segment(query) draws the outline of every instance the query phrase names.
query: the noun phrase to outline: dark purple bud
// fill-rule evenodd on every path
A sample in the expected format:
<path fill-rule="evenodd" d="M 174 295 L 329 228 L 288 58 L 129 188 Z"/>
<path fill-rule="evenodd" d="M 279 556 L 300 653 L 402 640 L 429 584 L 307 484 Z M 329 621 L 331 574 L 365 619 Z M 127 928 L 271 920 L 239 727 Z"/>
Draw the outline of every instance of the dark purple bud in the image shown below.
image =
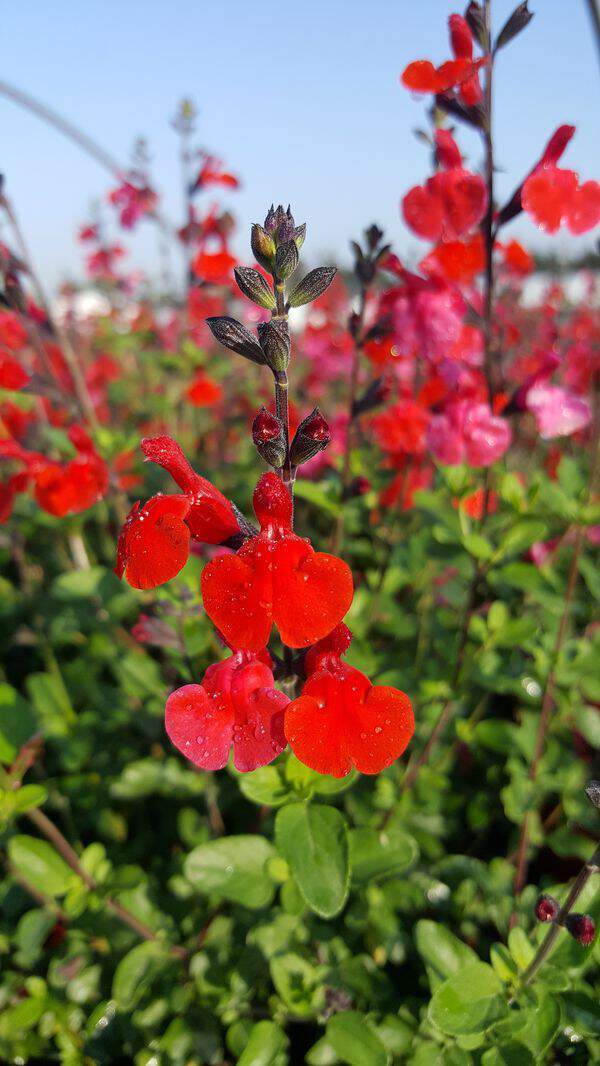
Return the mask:
<path fill-rule="evenodd" d="M 277 224 L 277 219 L 276 212 L 272 203 L 265 219 L 264 225 L 264 229 L 270 234 L 274 234 L 276 232 L 278 223 Z"/>
<path fill-rule="evenodd" d="M 264 309 L 272 311 L 276 309 L 275 295 L 262 274 L 250 267 L 235 267 L 234 272 L 236 282 L 242 294 Z"/>
<path fill-rule="evenodd" d="M 328 424 L 317 407 L 299 424 L 290 448 L 290 461 L 293 466 L 297 466 L 308 461 L 321 451 L 327 447 L 331 440 L 331 432 Z"/>
<path fill-rule="evenodd" d="M 535 915 L 538 921 L 543 922 L 553 922 L 556 918 L 560 909 L 559 903 L 550 895 L 544 894 L 537 901 L 535 909 Z"/>
<path fill-rule="evenodd" d="M 370 252 L 374 252 L 383 237 L 383 232 L 376 224 L 372 224 L 365 232 L 365 235 Z"/>
<path fill-rule="evenodd" d="M 291 350 L 288 325 L 285 319 L 274 318 L 270 322 L 259 324 L 257 330 L 260 344 L 264 357 L 264 362 L 275 372 L 286 370 L 289 363 Z"/>
<path fill-rule="evenodd" d="M 286 456 L 286 446 L 284 426 L 280 419 L 269 411 L 263 406 L 257 414 L 252 424 L 252 434 L 254 443 L 261 458 L 271 466 L 278 469 L 284 465 Z"/>
<path fill-rule="evenodd" d="M 274 260 L 276 248 L 274 239 L 263 227 L 258 224 L 253 224 L 251 231 L 251 245 L 252 251 L 257 262 L 265 269 L 271 271 Z"/>
<path fill-rule="evenodd" d="M 583 946 L 589 946 L 594 940 L 596 931 L 594 920 L 590 915 L 571 913 L 565 920 L 564 924 L 569 933 Z"/>
<path fill-rule="evenodd" d="M 336 272 L 335 268 L 325 267 L 319 267 L 310 271 L 298 284 L 294 289 L 288 298 L 288 303 L 290 307 L 298 307 L 312 302 L 322 295 L 327 289 L 331 283 Z"/>
<path fill-rule="evenodd" d="M 372 486 L 368 478 L 361 475 L 353 479 L 349 486 L 348 493 L 348 497 L 355 497 L 364 495 L 370 491 Z"/>
<path fill-rule="evenodd" d="M 495 45 L 495 51 L 497 51 L 506 45 L 526 27 L 533 17 L 533 13 L 528 10 L 528 0 L 524 1 L 511 14 L 500 32 Z"/>
<path fill-rule="evenodd" d="M 468 5 L 465 14 L 465 18 L 473 35 L 484 52 L 487 52 L 488 46 L 484 15 L 480 4 L 476 0 L 472 0 Z"/>
<path fill-rule="evenodd" d="M 593 780 L 588 783 L 585 789 L 586 794 L 591 803 L 598 808 L 600 808 L 600 781 Z"/>
<path fill-rule="evenodd" d="M 355 401 L 352 408 L 352 415 L 357 416 L 374 409 L 386 401 L 390 394 L 391 389 L 391 385 L 388 379 L 381 377 L 374 380 L 368 387 L 364 394 Z"/>
<path fill-rule="evenodd" d="M 275 272 L 277 277 L 280 281 L 284 281 L 292 275 L 298 266 L 299 258 L 298 248 L 296 242 L 292 239 L 288 239 L 278 245 L 275 260 Z"/>
<path fill-rule="evenodd" d="M 216 340 L 225 347 L 258 364 L 264 364 L 266 360 L 262 348 L 250 331 L 235 319 L 229 316 L 207 317 L 206 322 Z"/>

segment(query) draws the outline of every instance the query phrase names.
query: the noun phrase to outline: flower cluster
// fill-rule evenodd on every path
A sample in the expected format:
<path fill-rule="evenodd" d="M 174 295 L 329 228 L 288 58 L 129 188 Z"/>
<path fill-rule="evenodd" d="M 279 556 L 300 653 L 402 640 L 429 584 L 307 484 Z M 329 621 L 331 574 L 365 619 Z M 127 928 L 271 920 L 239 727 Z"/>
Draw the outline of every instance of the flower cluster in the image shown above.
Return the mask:
<path fill-rule="evenodd" d="M 253 499 L 257 530 L 217 488 L 193 470 L 178 444 L 167 435 L 142 440 L 144 456 L 167 470 L 181 491 L 172 495 L 159 495 L 132 508 L 119 537 L 116 573 L 138 589 L 151 589 L 175 576 L 186 563 L 192 541 L 225 547 L 202 569 L 201 588 L 204 609 L 232 653 L 227 660 L 209 667 L 200 684 L 186 685 L 170 695 L 166 708 L 166 729 L 173 743 L 200 768 L 213 771 L 226 765 L 232 748 L 235 767 L 246 772 L 273 761 L 288 743 L 301 761 L 318 772 L 342 777 L 354 768 L 373 775 L 395 760 L 405 749 L 415 728 L 409 697 L 392 687 L 373 686 L 366 676 L 342 661 L 352 636 L 342 621 L 353 602 L 353 579 L 348 565 L 338 556 L 318 551 L 293 529 L 293 488 L 298 468 L 322 451 L 332 438 L 326 421 L 316 408 L 300 421 L 291 440 L 287 372 L 291 355 L 288 310 L 312 302 L 328 289 L 335 271 L 322 267 L 311 271 L 293 288 L 285 289 L 296 270 L 306 227 L 296 225 L 289 209 L 271 208 L 263 224 L 252 227 L 252 248 L 260 269 L 241 267 L 234 272 L 240 292 L 272 316 L 258 325 L 257 336 L 228 315 L 208 319 L 212 333 L 223 346 L 272 371 L 275 393 L 275 414 L 263 407 L 253 421 L 253 440 L 261 458 L 273 469 L 259 477 Z M 283 660 L 267 650 L 274 628 L 283 646 Z M 276 676 L 288 690 L 301 688 L 295 699 L 275 687 Z"/>

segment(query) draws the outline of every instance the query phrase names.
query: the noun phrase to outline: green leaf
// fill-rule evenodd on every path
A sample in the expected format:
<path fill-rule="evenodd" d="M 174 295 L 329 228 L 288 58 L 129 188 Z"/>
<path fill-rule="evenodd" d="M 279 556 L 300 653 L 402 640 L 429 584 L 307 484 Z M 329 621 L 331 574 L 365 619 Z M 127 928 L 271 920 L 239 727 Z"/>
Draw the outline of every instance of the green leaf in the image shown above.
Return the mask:
<path fill-rule="evenodd" d="M 350 870 L 348 835 L 346 823 L 342 815 L 336 808 L 305 803 L 292 803 L 281 809 L 277 814 L 275 830 L 277 847 L 288 863 L 303 897 L 310 908 L 322 917 L 329 918 L 339 913 L 344 907 L 349 890 Z"/>
<path fill-rule="evenodd" d="M 327 1023 L 326 1039 L 331 1045 L 340 1060 L 350 1066 L 387 1066 L 390 1060 L 387 1052 L 383 1044 L 375 1032 L 370 1028 L 364 1015 L 355 1011 L 346 1011 L 335 1014 Z"/>
<path fill-rule="evenodd" d="M 246 774 L 240 774 L 239 781 L 239 789 L 245 797 L 252 802 L 261 806 L 279 807 L 289 799 L 290 791 L 283 782 L 277 768 L 271 765 L 266 765 Z"/>
<path fill-rule="evenodd" d="M 26 880 L 49 896 L 63 896 L 71 887 L 81 882 L 78 877 L 48 842 L 26 835 L 15 835 L 8 841 L 8 854 L 11 865 Z"/>
<path fill-rule="evenodd" d="M 536 520 L 524 520 L 515 523 L 503 537 L 495 554 L 495 559 L 503 559 L 508 556 L 521 554 L 537 542 L 546 539 L 548 535 L 548 526 L 544 522 Z"/>
<path fill-rule="evenodd" d="M 264 1020 L 255 1024 L 252 1028 L 245 1048 L 238 1060 L 238 1066 L 274 1066 L 279 1062 L 285 1061 L 282 1057 L 288 1042 L 284 1030 L 278 1025 L 271 1021 Z"/>
<path fill-rule="evenodd" d="M 18 814 L 34 809 L 42 805 L 46 801 L 47 795 L 47 791 L 45 787 L 41 785 L 32 784 L 23 786 L 14 793 L 15 807 L 15 812 Z"/>
<path fill-rule="evenodd" d="M 493 1023 L 505 1015 L 508 1009 L 503 994 L 503 985 L 499 978 L 491 967 L 481 962 L 470 962 L 441 985 L 434 993 L 430 1003 L 428 1013 L 431 1023 L 446 1034 L 454 1036 L 483 1032 Z"/>
<path fill-rule="evenodd" d="M 12 763 L 21 747 L 33 736 L 38 727 L 36 717 L 30 705 L 19 694 L 16 690 L 6 683 L 0 683 L 0 761 L 8 765 Z"/>
<path fill-rule="evenodd" d="M 285 954 L 277 955 L 270 960 L 271 975 L 276 991 L 293 1014 L 303 1017 L 316 1015 L 324 1004 L 324 993 L 321 972 L 307 960 L 295 953 L 290 952 Z"/>
<path fill-rule="evenodd" d="M 45 733 L 52 736 L 65 736 L 69 733 L 70 727 L 76 722 L 77 717 L 62 679 L 57 673 L 31 673 L 27 679 L 26 685 L 28 693 L 43 725 Z"/>
<path fill-rule="evenodd" d="M 114 975 L 112 987 L 112 995 L 119 1009 L 125 1012 L 130 1012 L 140 1002 L 150 989 L 154 981 L 169 960 L 164 948 L 155 941 L 146 941 L 137 945 L 122 958 L 117 967 Z"/>
<path fill-rule="evenodd" d="M 415 941 L 417 949 L 426 964 L 429 973 L 439 980 L 444 980 L 458 974 L 462 968 L 479 961 L 475 952 L 442 924 L 426 919 L 422 919 L 417 923 L 415 931 Z"/>
<path fill-rule="evenodd" d="M 516 927 L 510 930 L 508 937 L 508 948 L 519 969 L 525 971 L 535 955 L 535 950 L 523 929 Z"/>
<path fill-rule="evenodd" d="M 186 858 L 184 869 L 186 877 L 198 891 L 206 894 L 214 892 L 221 897 L 243 905 L 251 909 L 259 909 L 268 905 L 273 899 L 274 885 L 268 876 L 266 867 L 269 860 L 275 856 L 275 850 L 269 841 L 258 835 L 239 835 L 214 840 L 193 849 Z"/>
<path fill-rule="evenodd" d="M 361 882 L 397 874 L 413 865 L 418 856 L 418 846 L 414 838 L 402 830 L 391 827 L 381 831 L 360 827 L 349 832 L 352 877 L 354 881 Z"/>
<path fill-rule="evenodd" d="M 477 559 L 487 561 L 493 556 L 493 548 L 489 540 L 479 533 L 470 533 L 463 537 L 462 541 L 466 551 Z"/>

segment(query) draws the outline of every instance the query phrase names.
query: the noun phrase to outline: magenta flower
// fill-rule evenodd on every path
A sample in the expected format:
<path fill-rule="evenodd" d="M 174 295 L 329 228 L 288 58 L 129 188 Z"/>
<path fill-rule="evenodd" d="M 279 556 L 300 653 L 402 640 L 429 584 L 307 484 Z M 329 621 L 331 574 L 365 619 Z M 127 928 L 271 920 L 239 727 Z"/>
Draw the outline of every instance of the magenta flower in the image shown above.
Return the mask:
<path fill-rule="evenodd" d="M 561 386 L 540 382 L 527 391 L 526 408 L 533 414 L 538 431 L 543 439 L 547 440 L 571 435 L 584 428 L 590 423 L 592 413 L 590 402 Z"/>
<path fill-rule="evenodd" d="M 511 431 L 507 421 L 493 414 L 487 404 L 462 400 L 448 405 L 443 413 L 432 416 L 427 435 L 427 444 L 437 461 L 445 465 L 456 465 L 464 463 L 474 467 L 489 466 L 505 453 L 511 441 Z"/>

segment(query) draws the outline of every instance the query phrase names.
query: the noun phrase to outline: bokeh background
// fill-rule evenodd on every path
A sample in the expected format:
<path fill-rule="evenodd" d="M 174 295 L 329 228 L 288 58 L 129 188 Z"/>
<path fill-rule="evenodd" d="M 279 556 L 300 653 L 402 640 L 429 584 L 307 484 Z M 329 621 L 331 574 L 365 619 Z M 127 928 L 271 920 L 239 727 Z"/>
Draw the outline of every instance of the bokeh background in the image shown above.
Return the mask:
<path fill-rule="evenodd" d="M 422 107 L 399 85 L 399 74 L 411 59 L 428 57 L 439 63 L 450 55 L 443 18 L 462 6 L 453 0 L 333 0 L 284 5 L 271 0 L 212 2 L 149 0 L 90 0 L 84 5 L 58 0 L 51 4 L 5 4 L 2 11 L 1 78 L 34 95 L 91 134 L 125 166 L 137 135 L 148 138 L 154 184 L 174 221 L 181 217 L 181 188 L 176 135 L 169 122 L 182 95 L 191 96 L 200 110 L 197 143 L 220 155 L 244 184 L 230 199 L 239 222 L 233 250 L 241 253 L 249 226 L 273 199 L 291 201 L 297 217 L 311 219 L 311 249 L 344 262 L 349 236 L 374 219 L 384 227 L 398 250 L 410 259 L 418 246 L 399 218 L 399 196 L 428 174 L 427 148 L 411 132 L 422 120 Z M 495 107 L 499 197 L 511 191 L 556 125 L 573 122 L 578 128 L 564 164 L 592 178 L 600 165 L 600 115 L 597 91 L 598 59 L 586 0 L 534 0 L 535 31 L 522 34 L 499 58 Z M 1 166 L 23 221 L 37 266 L 49 285 L 82 277 L 82 257 L 74 236 L 94 200 L 102 201 L 113 182 L 89 157 L 35 117 L 0 96 Z M 160 268 L 155 227 L 142 225 L 128 240 L 128 264 L 155 278 Z M 511 230 L 535 250 L 569 256 L 576 245 L 569 237 L 547 238 L 522 219 Z M 475 168 L 480 163 L 477 142 L 466 130 L 461 139 Z M 514 0 L 495 0 L 495 24 L 499 26 L 514 6 Z M 593 246 L 592 236 L 576 240 L 578 254 Z"/>

